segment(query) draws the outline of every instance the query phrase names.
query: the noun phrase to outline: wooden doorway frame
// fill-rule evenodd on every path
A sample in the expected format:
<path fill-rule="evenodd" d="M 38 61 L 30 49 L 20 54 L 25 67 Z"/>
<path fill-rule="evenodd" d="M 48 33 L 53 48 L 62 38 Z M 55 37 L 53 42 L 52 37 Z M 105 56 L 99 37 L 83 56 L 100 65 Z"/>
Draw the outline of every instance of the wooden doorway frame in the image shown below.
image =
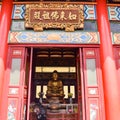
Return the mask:
<path fill-rule="evenodd" d="M 99 45 L 81 45 L 75 44 L 77 45 L 68 44 L 70 45 L 62 44 L 58 45 L 57 43 L 56 45 L 54 44 L 49 45 L 51 44 L 42 44 L 44 45 L 38 44 L 29 45 L 27 44 L 28 45 L 24 44 L 18 44 L 20 45 L 16 44 L 12 44 L 8 46 L 11 48 L 14 48 L 15 46 L 16 50 L 18 48 L 30 48 L 32 49 L 31 54 L 33 53 L 33 48 L 35 48 L 42 47 L 40 48 L 49 47 L 49 48 L 53 47 L 70 48 L 68 47 L 74 48 L 78 48 L 79 54 L 78 54 L 79 56 L 78 61 L 80 62 L 79 65 L 80 63 L 79 68 L 80 68 L 79 72 L 81 79 L 81 83 L 82 83 L 80 87 L 77 88 L 80 88 L 82 91 L 82 108 L 83 120 L 86 120 L 86 117 L 87 113 L 90 113 L 86 111 L 88 110 L 84 108 L 86 108 L 85 93 L 86 95 L 85 90 L 85 85 L 84 81 L 85 83 L 84 78 L 85 74 L 83 74 L 84 72 L 83 68 L 84 70 L 83 61 L 84 61 L 82 55 L 83 53 L 81 52 L 83 52 L 81 48 L 86 48 L 84 49 L 90 48 L 94 48 L 92 49 L 98 48 L 99 50 Z M 30 62 L 31 60 L 30 66 L 30 70 L 31 68 L 29 75 L 29 80 L 30 81 L 31 77 L 32 63 L 32 54 L 30 58 Z M 30 88 L 30 86 L 28 91 L 30 94 Z M 30 101 L 29 97 L 30 99 L 30 95 L 28 95 L 28 98 Z M 29 107 L 27 112 L 28 114 L 29 112 Z M 29 81 L 29 86 L 32 84 L 30 83 Z M 100 89 L 102 90 L 102 88 L 100 85 Z M 30 103 L 29 101 L 28 105 L 28 107 Z M 89 116 L 87 119 L 89 120 Z M 29 120 L 29 118 L 26 119 Z M 82 61 L 81 59 L 82 57 Z M 78 97 L 79 99 L 79 96 Z M 78 101 L 79 103 L 79 100 Z"/>

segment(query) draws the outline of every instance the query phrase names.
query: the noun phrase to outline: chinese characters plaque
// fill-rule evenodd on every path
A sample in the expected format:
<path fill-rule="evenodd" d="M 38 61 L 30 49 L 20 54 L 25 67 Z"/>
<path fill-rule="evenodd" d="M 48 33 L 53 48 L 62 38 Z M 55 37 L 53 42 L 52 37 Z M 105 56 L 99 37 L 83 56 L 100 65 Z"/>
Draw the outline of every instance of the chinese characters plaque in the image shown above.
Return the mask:
<path fill-rule="evenodd" d="M 34 4 L 26 5 L 26 9 L 25 22 L 25 27 L 28 28 L 32 28 L 36 31 L 43 31 L 43 28 L 57 28 L 64 29 L 65 27 L 65 31 L 74 31 L 74 29 L 80 29 L 84 27 L 84 18 L 83 9 L 83 5 L 64 4 L 47 4 L 43 3 L 45 4 Z"/>

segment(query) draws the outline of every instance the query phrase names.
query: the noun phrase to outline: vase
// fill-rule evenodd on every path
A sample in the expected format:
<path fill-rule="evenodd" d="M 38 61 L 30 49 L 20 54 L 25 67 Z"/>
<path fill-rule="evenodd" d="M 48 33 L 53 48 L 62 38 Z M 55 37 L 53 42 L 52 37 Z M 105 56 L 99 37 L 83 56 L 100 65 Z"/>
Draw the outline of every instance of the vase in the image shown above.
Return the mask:
<path fill-rule="evenodd" d="M 72 102 L 72 97 L 69 98 L 69 103 L 72 104 L 73 100 Z"/>

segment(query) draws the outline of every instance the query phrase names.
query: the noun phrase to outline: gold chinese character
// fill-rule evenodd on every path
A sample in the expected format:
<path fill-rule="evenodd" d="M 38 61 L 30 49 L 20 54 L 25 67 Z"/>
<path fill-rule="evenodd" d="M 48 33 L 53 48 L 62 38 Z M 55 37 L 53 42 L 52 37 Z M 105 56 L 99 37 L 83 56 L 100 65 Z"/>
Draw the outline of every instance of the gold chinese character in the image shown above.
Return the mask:
<path fill-rule="evenodd" d="M 59 16 L 58 12 L 56 11 L 52 12 L 51 14 L 52 20 L 53 18 L 56 22 L 58 20 Z"/>
<path fill-rule="evenodd" d="M 42 17 L 43 15 L 43 19 L 50 19 L 49 12 L 45 11 L 44 10 Z"/>
<path fill-rule="evenodd" d="M 34 18 L 37 19 L 41 19 L 40 16 L 40 11 L 35 11 L 34 14 Z"/>
<path fill-rule="evenodd" d="M 76 20 L 77 16 L 76 14 L 72 14 L 70 11 L 69 15 L 69 19 L 72 20 Z"/>
<path fill-rule="evenodd" d="M 60 19 L 62 20 L 66 20 L 67 18 L 65 16 L 65 12 L 63 10 L 60 15 Z"/>

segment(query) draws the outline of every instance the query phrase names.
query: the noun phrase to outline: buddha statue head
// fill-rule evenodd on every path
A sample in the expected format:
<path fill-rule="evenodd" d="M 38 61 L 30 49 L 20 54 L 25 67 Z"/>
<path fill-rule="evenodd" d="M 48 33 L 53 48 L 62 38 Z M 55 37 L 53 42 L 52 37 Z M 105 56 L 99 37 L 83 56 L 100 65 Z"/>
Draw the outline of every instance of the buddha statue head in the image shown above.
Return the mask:
<path fill-rule="evenodd" d="M 58 74 L 57 70 L 54 70 L 52 76 L 53 80 L 58 80 Z"/>

